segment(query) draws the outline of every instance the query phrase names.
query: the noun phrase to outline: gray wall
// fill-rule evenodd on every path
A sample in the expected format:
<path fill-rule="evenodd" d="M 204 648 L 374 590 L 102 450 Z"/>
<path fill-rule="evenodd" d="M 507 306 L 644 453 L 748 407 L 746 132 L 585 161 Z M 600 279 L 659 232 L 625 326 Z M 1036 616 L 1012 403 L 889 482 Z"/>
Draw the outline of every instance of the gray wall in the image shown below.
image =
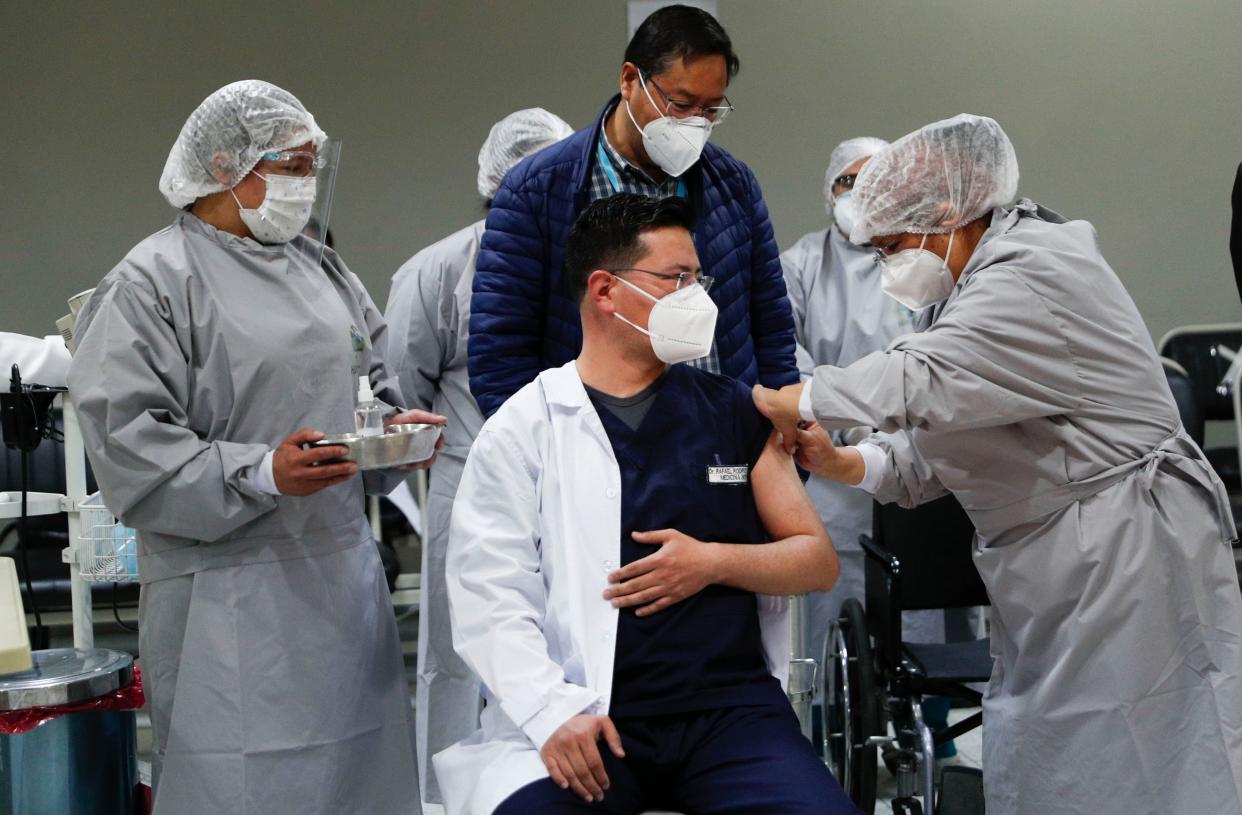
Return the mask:
<path fill-rule="evenodd" d="M 489 2 L 243 3 L 38 3 L 7 0 L 0 9 L 0 140 L 6 165 L 0 180 L 0 330 L 50 334 L 68 295 L 94 284 L 128 248 L 174 216 L 155 188 L 167 151 L 188 113 L 212 90 L 236 78 L 261 77 L 293 90 L 345 144 L 332 226 L 343 255 L 382 305 L 392 271 L 415 250 L 481 215 L 474 183 L 477 150 L 491 123 L 514 108 L 541 105 L 584 127 L 614 88 L 625 40 L 625 5 L 621 0 Z M 964 111 L 992 115 L 1008 130 L 1022 166 L 1021 192 L 1065 214 L 1094 221 L 1106 252 L 1157 336 L 1174 324 L 1242 319 L 1227 252 L 1230 186 L 1242 151 L 1237 103 L 1242 92 L 1242 3 L 1230 0 L 1154 4 L 1122 0 L 997 2 L 844 2 L 720 0 L 720 17 L 734 39 L 744 66 L 729 95 L 739 110 L 712 138 L 752 165 L 764 188 L 781 246 L 824 224 L 820 187 L 828 150 L 842 138 L 862 134 L 896 137 L 926 122 Z"/>

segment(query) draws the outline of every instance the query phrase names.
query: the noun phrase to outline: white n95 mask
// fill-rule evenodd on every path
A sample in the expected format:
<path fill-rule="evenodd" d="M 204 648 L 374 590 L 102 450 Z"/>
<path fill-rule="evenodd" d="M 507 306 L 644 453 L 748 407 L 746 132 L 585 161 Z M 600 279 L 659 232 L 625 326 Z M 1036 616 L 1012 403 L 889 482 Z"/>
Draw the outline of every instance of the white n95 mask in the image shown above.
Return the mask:
<path fill-rule="evenodd" d="M 706 357 L 711 352 L 718 312 L 717 306 L 699 282 L 659 298 L 630 282 L 618 277 L 621 282 L 655 302 L 648 319 L 648 329 L 643 329 L 617 312 L 613 314 L 632 327 L 649 337 L 656 357 L 665 363 L 672 364 Z"/>
<path fill-rule="evenodd" d="M 923 248 L 927 235 L 923 236 L 919 248 L 901 251 L 889 257 L 880 257 L 882 269 L 882 290 L 893 299 L 912 310 L 918 310 L 941 302 L 951 294 L 955 283 L 947 261 L 952 248 L 954 233 L 950 233 L 949 244 L 945 259 Z"/>
<path fill-rule="evenodd" d="M 265 176 L 255 173 L 266 182 L 265 198 L 257 209 L 249 209 L 241 206 L 240 200 L 233 194 L 239 205 L 239 216 L 257 240 L 265 244 L 287 244 L 307 226 L 317 194 L 317 179 L 313 176 L 292 176 L 272 174 Z"/>
<path fill-rule="evenodd" d="M 632 123 L 641 133 L 645 150 L 649 158 L 669 176 L 679 177 L 698 160 L 709 137 L 713 124 L 707 118 L 698 116 L 675 118 L 666 114 L 652 121 L 644 128 L 640 127 L 633 116 L 628 101 L 623 100 Z M 640 73 L 639 79 L 645 93 L 653 108 L 659 110 L 651 96 Z"/>
<path fill-rule="evenodd" d="M 855 224 L 855 216 L 854 203 L 852 199 L 852 191 L 847 191 L 834 199 L 832 214 L 835 222 L 844 236 L 848 239 Z"/>

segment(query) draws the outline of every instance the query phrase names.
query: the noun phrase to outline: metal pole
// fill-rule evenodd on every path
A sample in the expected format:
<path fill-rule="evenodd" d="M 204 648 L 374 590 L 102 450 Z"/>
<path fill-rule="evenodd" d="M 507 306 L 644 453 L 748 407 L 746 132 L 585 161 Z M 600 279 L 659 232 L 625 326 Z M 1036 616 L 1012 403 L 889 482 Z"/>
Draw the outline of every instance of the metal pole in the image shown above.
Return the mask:
<path fill-rule="evenodd" d="M 368 513 L 373 537 L 376 543 L 382 542 L 382 529 L 380 505 L 380 497 L 375 495 L 368 496 Z"/>
<path fill-rule="evenodd" d="M 427 522 L 427 510 L 429 475 L 429 470 L 416 470 L 415 475 L 415 495 L 420 511 L 420 519 L 423 528 L 416 530 L 421 545 L 427 545 L 424 540 Z"/>
<path fill-rule="evenodd" d="M 814 658 L 813 654 L 805 653 L 807 618 L 807 598 L 804 594 L 790 596 L 790 619 L 791 653 L 794 659 Z"/>
<path fill-rule="evenodd" d="M 76 555 L 80 542 L 81 523 L 78 505 L 86 496 L 85 459 L 84 447 L 77 415 L 71 400 L 67 394 L 60 397 L 63 410 L 63 425 L 66 483 L 66 498 L 64 506 L 68 514 L 69 560 L 70 569 L 73 639 L 75 648 L 92 648 L 94 643 L 91 586 L 81 577 Z"/>
<path fill-rule="evenodd" d="M 790 596 L 790 624 L 789 631 L 791 652 L 790 671 L 788 693 L 804 735 L 809 740 L 813 740 L 813 718 L 812 713 L 817 670 L 815 659 L 806 653 L 807 599 L 804 594 Z"/>

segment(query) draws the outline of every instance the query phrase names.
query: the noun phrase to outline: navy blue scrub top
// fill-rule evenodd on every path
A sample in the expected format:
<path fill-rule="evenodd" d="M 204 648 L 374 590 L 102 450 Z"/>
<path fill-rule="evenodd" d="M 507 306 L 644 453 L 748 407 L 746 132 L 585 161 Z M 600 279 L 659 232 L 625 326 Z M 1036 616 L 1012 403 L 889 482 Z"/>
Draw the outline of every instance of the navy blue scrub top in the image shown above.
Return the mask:
<path fill-rule="evenodd" d="M 771 423 L 755 409 L 750 389 L 734 380 L 685 365 L 672 365 L 665 376 L 653 403 L 636 431 L 611 412 L 603 400 L 592 397 L 618 461 L 621 477 L 621 556 L 624 565 L 656 552 L 657 547 L 632 541 L 631 532 L 672 528 L 705 542 L 762 544 L 770 540 L 754 502 L 749 476 L 771 431 Z M 620 610 L 610 716 L 643 717 L 784 701 L 778 681 L 766 670 L 755 594 L 735 588 L 712 584 L 696 595 L 655 614 L 639 618 L 632 607 Z M 730 483 L 719 468 L 714 483 L 709 483 L 709 468 L 745 467 L 746 477 L 743 483 Z"/>

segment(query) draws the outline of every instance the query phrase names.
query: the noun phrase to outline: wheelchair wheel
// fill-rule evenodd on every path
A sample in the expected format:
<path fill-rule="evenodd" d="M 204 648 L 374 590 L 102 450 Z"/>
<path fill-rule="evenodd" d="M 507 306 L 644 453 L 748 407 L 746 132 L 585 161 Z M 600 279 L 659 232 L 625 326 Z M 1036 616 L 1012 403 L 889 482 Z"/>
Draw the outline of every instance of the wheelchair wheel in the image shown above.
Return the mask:
<path fill-rule="evenodd" d="M 880 719 L 872 651 L 862 607 L 858 600 L 851 598 L 843 604 L 839 619 L 832 624 L 825 645 L 823 666 L 824 692 L 822 707 L 825 758 L 845 792 L 865 815 L 874 813 L 877 773 L 877 750 L 867 742 L 871 736 L 880 735 Z"/>

